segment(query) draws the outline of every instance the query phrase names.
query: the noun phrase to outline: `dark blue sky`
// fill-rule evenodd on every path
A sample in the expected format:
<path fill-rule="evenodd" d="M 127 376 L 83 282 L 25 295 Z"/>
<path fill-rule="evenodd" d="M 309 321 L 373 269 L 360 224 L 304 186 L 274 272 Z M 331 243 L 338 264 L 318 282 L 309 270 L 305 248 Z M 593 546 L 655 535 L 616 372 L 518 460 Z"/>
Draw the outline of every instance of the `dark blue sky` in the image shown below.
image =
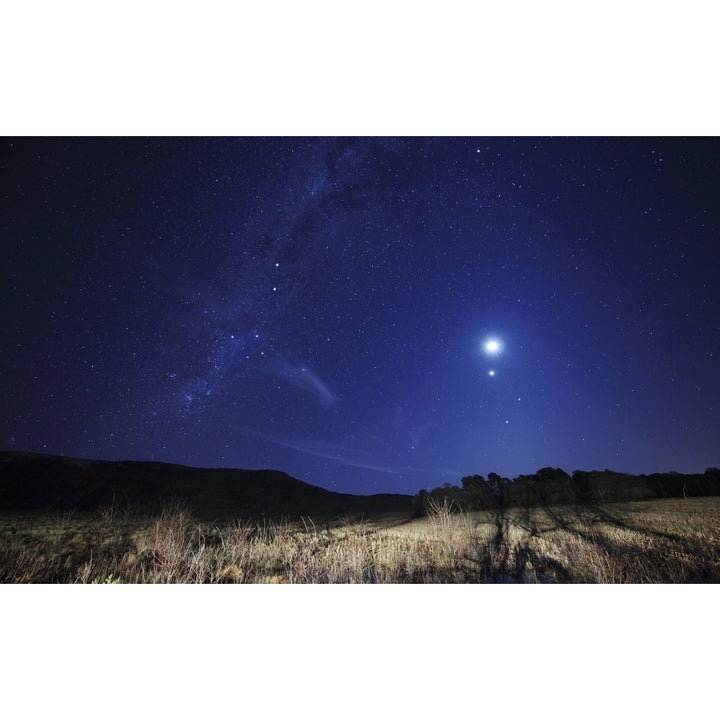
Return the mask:
<path fill-rule="evenodd" d="M 157 460 L 212 467 L 275 468 L 322 487 L 348 492 L 415 492 L 477 473 L 514 477 L 546 466 L 634 472 L 697 472 L 720 463 L 720 225 L 717 189 L 720 185 L 720 142 L 715 138 L 316 138 L 23 139 L 2 141 L 0 230 L 3 238 L 0 446 L 11 449 L 110 459 Z M 492 338 L 500 345 L 493 353 L 484 344 Z"/>

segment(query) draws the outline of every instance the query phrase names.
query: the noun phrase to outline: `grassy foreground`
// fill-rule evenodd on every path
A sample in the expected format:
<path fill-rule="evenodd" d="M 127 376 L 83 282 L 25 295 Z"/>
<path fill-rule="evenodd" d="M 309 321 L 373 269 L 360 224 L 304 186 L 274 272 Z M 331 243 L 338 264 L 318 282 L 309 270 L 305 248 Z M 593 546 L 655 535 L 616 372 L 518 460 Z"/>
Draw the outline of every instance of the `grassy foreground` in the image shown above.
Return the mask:
<path fill-rule="evenodd" d="M 720 582 L 720 498 L 687 498 L 573 507 L 568 506 L 510 509 L 503 512 L 453 513 L 447 503 L 435 503 L 427 517 L 379 515 L 367 518 L 337 518 L 320 523 L 309 518 L 299 523 L 239 521 L 218 525 L 199 522 L 181 505 L 169 505 L 157 516 L 137 517 L 109 506 L 93 517 L 69 513 L 52 515 L 0 514 L 0 583 L 481 583 L 504 582 L 539 583 L 681 583 Z"/>

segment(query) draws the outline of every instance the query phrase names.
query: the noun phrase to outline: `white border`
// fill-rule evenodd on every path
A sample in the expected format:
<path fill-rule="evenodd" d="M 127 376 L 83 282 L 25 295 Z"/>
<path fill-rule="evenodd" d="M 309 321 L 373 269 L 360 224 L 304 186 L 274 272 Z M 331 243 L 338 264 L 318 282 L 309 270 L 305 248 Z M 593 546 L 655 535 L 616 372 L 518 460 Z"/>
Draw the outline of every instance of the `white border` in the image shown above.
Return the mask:
<path fill-rule="evenodd" d="M 640 4 L 615 1 L 585 7 L 575 2 L 451 3 L 391 3 L 374 0 L 349 6 L 329 2 L 205 3 L 142 1 L 107 6 L 88 1 L 14 3 L 3 11 L 0 57 L 3 74 L 1 133 L 7 135 L 548 135 L 712 135 L 717 133 L 716 77 L 718 50 L 709 4 L 690 1 L 679 11 L 675 3 Z"/>

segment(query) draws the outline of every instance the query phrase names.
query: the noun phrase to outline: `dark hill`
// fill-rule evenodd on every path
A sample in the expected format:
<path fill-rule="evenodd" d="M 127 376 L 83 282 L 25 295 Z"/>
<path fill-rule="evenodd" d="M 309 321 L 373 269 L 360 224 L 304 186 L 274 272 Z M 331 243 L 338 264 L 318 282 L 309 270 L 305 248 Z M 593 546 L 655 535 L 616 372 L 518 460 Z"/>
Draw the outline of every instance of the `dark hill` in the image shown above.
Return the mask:
<path fill-rule="evenodd" d="M 354 513 L 403 512 L 412 510 L 411 496 L 384 494 L 365 496 L 334 493 L 298 480 L 282 472 L 270 470 L 203 469 L 171 464 L 151 462 L 89 460 L 20 452 L 0 452 L 0 509 L 17 511 L 58 510 L 97 511 L 100 507 L 114 505 L 135 511 L 155 512 L 172 499 L 182 501 L 199 517 L 267 517 L 328 516 Z"/>

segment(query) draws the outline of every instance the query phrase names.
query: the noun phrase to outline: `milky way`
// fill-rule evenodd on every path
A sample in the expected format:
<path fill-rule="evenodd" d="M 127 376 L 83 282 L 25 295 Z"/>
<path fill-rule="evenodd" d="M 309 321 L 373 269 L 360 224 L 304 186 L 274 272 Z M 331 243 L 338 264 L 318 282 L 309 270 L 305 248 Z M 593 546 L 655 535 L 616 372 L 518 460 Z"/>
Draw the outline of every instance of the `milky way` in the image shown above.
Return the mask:
<path fill-rule="evenodd" d="M 411 492 L 491 471 L 510 477 L 544 468 L 695 472 L 720 463 L 720 384 L 717 380 L 720 306 L 719 142 L 714 139 L 381 138 L 4 139 L 1 172 L 6 181 L 0 221 L 7 255 L 3 268 L 2 447 L 98 458 L 159 460 L 207 466 L 280 469 L 308 482 L 343 492 Z"/>

